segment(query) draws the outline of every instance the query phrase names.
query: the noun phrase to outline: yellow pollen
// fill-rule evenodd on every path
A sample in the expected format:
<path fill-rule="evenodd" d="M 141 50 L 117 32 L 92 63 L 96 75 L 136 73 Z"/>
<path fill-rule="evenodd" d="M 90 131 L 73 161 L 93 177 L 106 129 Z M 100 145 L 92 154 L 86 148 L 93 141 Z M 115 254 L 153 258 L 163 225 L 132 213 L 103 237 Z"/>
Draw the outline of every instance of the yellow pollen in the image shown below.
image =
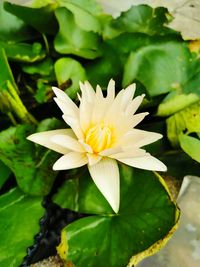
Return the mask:
<path fill-rule="evenodd" d="M 110 127 L 102 125 L 98 125 L 91 127 L 86 131 L 85 138 L 85 142 L 89 145 L 90 145 L 93 150 L 94 153 L 98 153 L 105 149 L 109 148 L 111 146 L 112 140 L 112 132 L 110 128 Z"/>

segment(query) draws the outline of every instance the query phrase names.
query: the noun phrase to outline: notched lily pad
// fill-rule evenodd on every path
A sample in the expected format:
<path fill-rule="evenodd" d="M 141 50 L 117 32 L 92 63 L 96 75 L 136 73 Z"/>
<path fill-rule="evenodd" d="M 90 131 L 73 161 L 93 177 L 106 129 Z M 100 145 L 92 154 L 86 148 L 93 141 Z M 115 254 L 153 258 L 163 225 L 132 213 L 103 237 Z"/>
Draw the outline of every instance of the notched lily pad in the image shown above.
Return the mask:
<path fill-rule="evenodd" d="M 120 209 L 118 214 L 114 214 L 107 202 L 95 186 L 88 174 L 84 174 L 77 180 L 69 180 L 55 196 L 54 201 L 62 206 L 84 213 L 92 213 L 93 215 L 76 221 L 70 224 L 63 230 L 61 244 L 58 248 L 58 254 L 67 261 L 72 261 L 78 267 L 82 267 L 86 266 L 91 267 L 104 267 L 106 265 L 110 267 L 119 267 L 127 265 L 132 256 L 135 256 L 146 251 L 145 256 L 150 256 L 152 251 L 155 252 L 162 247 L 175 230 L 179 219 L 179 211 L 176 205 L 171 198 L 161 177 L 157 174 L 147 171 L 138 170 L 124 165 L 120 165 L 120 173 L 121 195 Z M 138 260 L 132 258 L 132 262 L 129 266 L 138 262 Z M 64 191 L 68 197 L 66 201 L 64 199 Z"/>

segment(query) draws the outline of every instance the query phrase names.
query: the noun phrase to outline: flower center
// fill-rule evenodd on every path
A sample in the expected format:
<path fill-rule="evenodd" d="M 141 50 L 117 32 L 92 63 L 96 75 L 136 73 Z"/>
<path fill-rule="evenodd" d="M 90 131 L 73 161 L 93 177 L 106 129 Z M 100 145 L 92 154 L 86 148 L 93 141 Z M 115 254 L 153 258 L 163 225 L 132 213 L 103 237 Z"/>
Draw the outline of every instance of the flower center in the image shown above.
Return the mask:
<path fill-rule="evenodd" d="M 102 125 L 97 125 L 92 127 L 87 130 L 85 136 L 85 140 L 88 145 L 90 145 L 93 150 L 94 154 L 95 153 L 101 152 L 101 151 L 110 147 L 112 139 L 112 132 L 110 128 L 110 127 Z"/>

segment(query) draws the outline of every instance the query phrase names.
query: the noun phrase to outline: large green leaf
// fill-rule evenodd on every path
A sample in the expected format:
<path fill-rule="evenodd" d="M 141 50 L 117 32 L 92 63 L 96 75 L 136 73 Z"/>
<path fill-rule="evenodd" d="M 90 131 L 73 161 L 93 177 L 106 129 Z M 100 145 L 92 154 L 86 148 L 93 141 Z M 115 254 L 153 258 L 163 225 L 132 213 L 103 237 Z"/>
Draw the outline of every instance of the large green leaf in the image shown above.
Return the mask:
<path fill-rule="evenodd" d="M 9 60 L 25 62 L 34 62 L 40 60 L 41 60 L 46 56 L 45 52 L 42 48 L 42 46 L 40 43 L 36 43 L 36 42 L 31 45 L 32 44 L 22 43 L 9 43 L 0 41 L 0 48 L 4 48 L 7 56 Z"/>
<path fill-rule="evenodd" d="M 0 1 L 0 39 L 8 42 L 9 41 L 15 41 L 13 42 L 28 40 L 33 38 L 34 36 L 35 38 L 35 34 L 31 28 L 27 25 L 20 19 L 13 15 L 5 11 L 3 7 L 3 2 L 5 1 Z"/>
<path fill-rule="evenodd" d="M 98 19 L 89 12 L 88 12 L 81 7 L 80 7 L 75 4 L 68 1 L 61 1 L 61 6 L 62 6 L 66 7 L 69 11 L 73 13 L 76 24 L 82 29 L 87 31 L 91 31 L 100 33 L 101 30 L 99 21 L 98 20 Z"/>
<path fill-rule="evenodd" d="M 57 30 L 57 26 L 58 26 L 55 18 L 54 11 L 57 6 L 57 4 L 56 3 L 52 3 L 43 7 L 39 8 L 34 8 L 20 5 L 12 4 L 14 3 L 5 2 L 4 5 L 5 10 L 16 16 L 22 20 L 27 24 L 31 26 L 41 33 L 54 34 Z"/>
<path fill-rule="evenodd" d="M 199 113 L 200 107 L 200 101 L 199 101 L 195 103 L 178 112 L 171 116 L 167 119 L 167 135 L 171 143 L 174 147 L 178 146 L 179 142 L 179 136 L 182 132 L 186 131 L 189 133 L 195 132 L 198 133 L 200 132 L 200 111 Z"/>
<path fill-rule="evenodd" d="M 51 58 L 47 58 L 42 61 L 34 64 L 23 64 L 22 66 L 22 70 L 26 73 L 30 74 L 31 75 L 38 74 L 42 76 L 47 76 L 52 75 L 53 77 L 53 60 Z"/>
<path fill-rule="evenodd" d="M 153 9 L 152 7 L 145 5 L 140 5 L 136 6 L 133 6 L 127 11 L 121 13 L 120 17 L 113 19 L 110 23 L 110 27 L 111 27 L 118 31 L 118 35 L 119 34 L 123 32 L 131 32 L 136 33 L 134 32 L 144 33 L 149 35 L 153 35 L 157 33 L 162 34 L 170 32 L 170 30 L 166 28 L 163 24 L 168 22 L 167 15 L 167 9 L 161 7 Z M 111 36 L 108 37 L 112 37 L 112 34 Z"/>
<path fill-rule="evenodd" d="M 179 137 L 180 145 L 183 150 L 192 158 L 198 162 L 200 163 L 200 140 L 196 138 L 183 134 L 180 134 Z"/>
<path fill-rule="evenodd" d="M 179 85 L 186 82 L 188 78 L 188 67 L 190 55 L 189 51 L 184 44 L 174 41 L 171 41 L 163 43 L 157 43 L 143 47 L 137 51 L 131 53 L 125 65 L 123 80 L 123 86 L 126 86 L 131 83 L 136 79 L 140 81 L 146 88 L 150 96 L 154 96 L 166 93 L 170 91 L 176 90 Z"/>
<path fill-rule="evenodd" d="M 47 119 L 40 123 L 37 130 L 35 126 L 27 125 L 19 125 L 16 127 L 11 127 L 5 130 L 0 133 L 0 158 L 12 171 L 15 175 L 18 184 L 21 189 L 26 193 L 32 195 L 44 195 L 48 194 L 51 189 L 52 185 L 57 174 L 58 173 L 52 170 L 52 166 L 53 162 L 57 159 L 58 155 L 54 152 L 46 149 L 31 142 L 26 140 L 27 136 L 35 132 L 39 131 L 52 130 L 50 129 L 60 128 L 61 124 L 58 120 L 54 119 Z"/>
<path fill-rule="evenodd" d="M 162 180 L 158 175 L 151 172 L 134 169 L 124 165 L 120 165 L 120 182 L 121 192 L 120 209 L 118 214 L 114 214 L 107 202 L 98 190 L 87 173 L 83 174 L 78 181 L 74 180 L 68 181 L 60 190 L 54 198 L 57 204 L 88 214 L 97 214 L 76 221 L 68 225 L 63 231 L 61 244 L 58 249 L 59 254 L 68 261 L 72 261 L 77 267 L 89 266 L 87 267 L 104 267 L 102 266 L 117 267 L 126 266 L 130 260 L 131 256 L 136 255 L 151 247 L 151 250 L 155 252 L 157 243 L 157 249 L 163 246 L 165 238 L 169 237 L 171 229 L 175 227 L 179 216 L 176 205 L 172 201 L 167 192 Z M 132 264 L 138 261 L 133 257 Z M 151 254 L 150 249 L 147 253 Z"/>
<path fill-rule="evenodd" d="M 81 64 L 77 61 L 71 58 L 61 58 L 56 61 L 54 66 L 55 70 L 55 72 L 59 87 L 60 87 L 65 90 L 68 95 L 72 98 L 76 98 L 78 90 L 79 90 L 79 81 L 83 81 L 82 82 L 86 80 L 86 74 L 84 69 Z"/>
<path fill-rule="evenodd" d="M 62 54 L 72 54 L 91 59 L 95 58 L 101 55 L 101 51 L 99 49 L 99 43 L 100 39 L 99 35 L 91 31 L 88 31 L 84 30 L 77 25 L 76 22 L 75 18 L 72 12 L 63 7 L 56 9 L 55 13 L 59 24 L 59 31 L 55 39 L 54 43 L 56 51 L 57 51 Z"/>
<path fill-rule="evenodd" d="M 43 216 L 44 210 L 41 204 L 42 199 L 38 197 L 31 197 L 24 194 L 17 188 L 15 188 L 10 191 L 4 195 L 0 196 L 0 238 L 0 263 L 1 267 L 18 267 L 22 262 L 27 253 L 27 247 L 34 245 L 34 236 L 38 233 L 39 229 L 39 219 Z"/>

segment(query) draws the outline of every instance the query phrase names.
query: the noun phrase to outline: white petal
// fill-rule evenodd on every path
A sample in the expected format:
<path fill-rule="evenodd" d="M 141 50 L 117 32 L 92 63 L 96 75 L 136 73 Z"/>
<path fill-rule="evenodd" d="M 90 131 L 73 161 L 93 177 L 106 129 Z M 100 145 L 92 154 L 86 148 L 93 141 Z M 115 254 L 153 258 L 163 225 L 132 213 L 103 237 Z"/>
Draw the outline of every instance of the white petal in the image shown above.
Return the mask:
<path fill-rule="evenodd" d="M 133 84 L 129 85 L 125 90 L 124 88 L 124 92 L 122 100 L 122 105 L 124 109 L 128 104 L 130 104 L 133 98 L 135 92 L 136 86 L 135 84 Z"/>
<path fill-rule="evenodd" d="M 78 116 L 78 108 L 76 109 L 77 108 L 73 108 L 64 101 L 58 98 L 54 97 L 54 100 L 60 109 L 63 113 L 63 114 L 71 116 L 77 118 Z"/>
<path fill-rule="evenodd" d="M 62 146 L 73 151 L 80 152 L 85 152 L 85 151 L 81 145 L 78 141 L 78 140 L 67 135 L 57 134 L 59 135 L 54 135 L 51 139 L 51 141 L 58 145 Z"/>
<path fill-rule="evenodd" d="M 52 87 L 53 90 L 58 99 L 61 99 L 59 100 L 64 101 L 65 105 L 66 103 L 67 108 L 72 110 L 78 114 L 78 108 L 68 95 L 64 92 L 58 88 L 56 87 Z"/>
<path fill-rule="evenodd" d="M 141 147 L 147 145 L 156 141 L 162 138 L 163 137 L 162 135 L 158 133 L 145 131 L 143 130 L 136 129 L 132 129 L 124 135 L 120 143 L 122 147 L 132 146 L 133 147 Z"/>
<path fill-rule="evenodd" d="M 118 146 L 117 147 L 109 148 L 104 150 L 99 153 L 99 155 L 104 156 L 109 156 L 113 154 L 122 152 L 122 148 Z"/>
<path fill-rule="evenodd" d="M 167 169 L 167 168 L 161 161 L 154 157 L 149 154 L 146 154 L 146 156 L 135 158 L 123 158 L 117 159 L 120 161 L 130 166 L 138 168 L 147 170 L 160 171 L 166 171 Z"/>
<path fill-rule="evenodd" d="M 88 161 L 88 163 L 90 166 L 98 163 L 102 158 L 101 156 L 95 154 L 87 153 Z"/>
<path fill-rule="evenodd" d="M 84 84 L 81 82 L 79 82 L 81 91 L 82 93 L 82 98 L 83 102 L 84 100 L 88 102 L 92 102 L 94 100 L 95 96 L 95 92 L 93 88 L 89 82 L 87 81 L 86 80 Z"/>
<path fill-rule="evenodd" d="M 144 94 L 140 96 L 138 96 L 135 98 L 134 99 L 127 107 L 125 111 L 125 114 L 128 115 L 134 114 L 139 107 L 143 100 L 145 96 Z"/>
<path fill-rule="evenodd" d="M 79 123 L 79 120 L 75 118 L 64 114 L 63 116 L 62 116 L 65 122 L 71 127 L 78 139 L 80 139 L 80 140 L 84 138 L 84 136 Z"/>
<path fill-rule="evenodd" d="M 109 82 L 107 90 L 107 99 L 109 99 L 109 101 L 113 101 L 115 97 L 115 82 L 112 78 Z"/>
<path fill-rule="evenodd" d="M 84 147 L 85 151 L 89 153 L 93 153 L 93 150 L 90 145 L 86 144 L 83 140 L 79 140 L 80 144 Z"/>
<path fill-rule="evenodd" d="M 144 118 L 146 116 L 150 113 L 146 112 L 142 112 L 144 113 L 139 113 L 135 115 L 133 115 L 133 117 L 131 119 L 131 128 L 132 128 L 139 124 Z"/>
<path fill-rule="evenodd" d="M 80 167 L 88 163 L 88 160 L 85 154 L 86 153 L 70 152 L 69 153 L 63 156 L 56 161 L 53 166 L 53 170 L 66 170 Z"/>
<path fill-rule="evenodd" d="M 88 168 L 92 178 L 100 191 L 109 203 L 113 210 L 117 213 L 119 209 L 120 195 L 120 190 L 119 171 L 118 166 L 116 161 L 112 159 L 106 158 L 105 158 L 101 160 L 101 161 L 94 165 L 90 166 L 88 164 Z"/>
<path fill-rule="evenodd" d="M 35 133 L 27 137 L 27 139 L 38 144 L 62 154 L 65 154 L 69 152 L 69 149 L 61 145 L 56 144 L 50 140 L 55 135 L 62 134 L 66 134 L 72 136 L 73 136 L 73 131 L 70 129 L 58 129 L 60 130 L 55 130 L 47 131 L 43 132 Z"/>
<path fill-rule="evenodd" d="M 113 154 L 109 156 L 109 157 L 113 158 L 117 160 L 123 159 L 141 157 L 146 155 L 147 154 L 145 150 L 136 148 L 135 148 L 131 150 L 125 151 L 118 153 Z"/>

